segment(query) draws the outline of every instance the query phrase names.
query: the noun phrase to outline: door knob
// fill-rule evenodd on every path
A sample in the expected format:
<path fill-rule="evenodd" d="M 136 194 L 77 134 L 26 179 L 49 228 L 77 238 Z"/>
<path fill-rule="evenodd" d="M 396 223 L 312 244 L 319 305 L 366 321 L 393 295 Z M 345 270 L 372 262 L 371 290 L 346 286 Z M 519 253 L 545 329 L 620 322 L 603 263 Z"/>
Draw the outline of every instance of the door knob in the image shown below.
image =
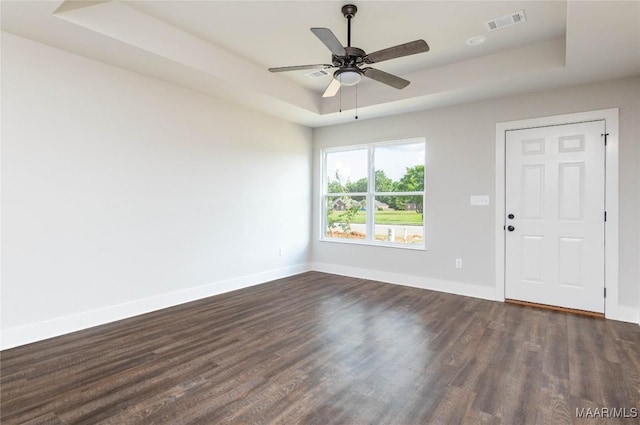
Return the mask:
<path fill-rule="evenodd" d="M 507 228 L 507 230 L 511 232 L 515 230 L 515 227 L 511 225 L 510 224 Z"/>

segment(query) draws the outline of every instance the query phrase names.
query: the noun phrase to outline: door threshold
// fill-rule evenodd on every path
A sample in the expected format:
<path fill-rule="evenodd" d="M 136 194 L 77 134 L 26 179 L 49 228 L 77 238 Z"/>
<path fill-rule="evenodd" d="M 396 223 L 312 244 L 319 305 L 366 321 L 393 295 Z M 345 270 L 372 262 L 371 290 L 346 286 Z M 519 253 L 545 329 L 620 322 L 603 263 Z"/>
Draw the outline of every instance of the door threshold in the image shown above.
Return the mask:
<path fill-rule="evenodd" d="M 511 299 L 505 299 L 505 303 L 530 307 L 550 310 L 591 317 L 605 319 L 604 313 L 600 313 L 582 310 L 543 304 Z"/>

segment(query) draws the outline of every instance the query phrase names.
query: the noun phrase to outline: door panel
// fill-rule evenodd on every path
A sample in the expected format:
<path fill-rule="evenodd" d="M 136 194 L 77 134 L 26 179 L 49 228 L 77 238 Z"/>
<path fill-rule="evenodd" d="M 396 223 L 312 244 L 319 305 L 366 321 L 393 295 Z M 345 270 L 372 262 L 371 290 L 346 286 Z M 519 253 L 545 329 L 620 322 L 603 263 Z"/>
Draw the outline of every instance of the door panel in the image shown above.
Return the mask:
<path fill-rule="evenodd" d="M 584 163 L 563 163 L 559 165 L 559 219 L 564 221 L 571 220 L 581 221 L 583 218 L 583 202 L 585 185 L 584 184 Z"/>
<path fill-rule="evenodd" d="M 522 193 L 522 217 L 529 219 L 542 219 L 543 215 L 545 180 L 545 170 L 544 165 L 535 164 L 537 165 L 527 165 L 522 167 L 522 183 L 521 187 Z"/>
<path fill-rule="evenodd" d="M 505 232 L 506 259 L 505 266 L 505 298 L 604 313 L 604 221 L 605 149 L 602 134 L 606 132 L 604 120 L 566 125 L 508 131 L 506 137 L 506 226 L 513 226 L 513 230 Z M 513 220 L 507 217 L 513 213 Z"/>

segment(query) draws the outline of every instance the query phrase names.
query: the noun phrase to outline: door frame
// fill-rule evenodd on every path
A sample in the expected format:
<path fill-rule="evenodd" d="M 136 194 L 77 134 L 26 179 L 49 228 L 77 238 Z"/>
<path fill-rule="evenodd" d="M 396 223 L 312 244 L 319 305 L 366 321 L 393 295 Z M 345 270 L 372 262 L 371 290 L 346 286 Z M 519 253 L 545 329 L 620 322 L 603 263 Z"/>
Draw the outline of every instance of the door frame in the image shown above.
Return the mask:
<path fill-rule="evenodd" d="M 605 120 L 605 130 L 608 134 L 605 152 L 605 206 L 607 214 L 607 220 L 605 224 L 605 285 L 606 289 L 605 308 L 605 317 L 612 319 L 638 323 L 638 317 L 636 309 L 626 308 L 619 305 L 618 289 L 619 285 L 618 235 L 619 229 L 618 165 L 619 159 L 618 149 L 619 143 L 619 108 L 608 109 L 497 123 L 496 128 L 495 211 L 496 300 L 504 302 L 505 298 L 505 227 L 506 167 L 506 131 L 567 124 L 599 120 Z"/>

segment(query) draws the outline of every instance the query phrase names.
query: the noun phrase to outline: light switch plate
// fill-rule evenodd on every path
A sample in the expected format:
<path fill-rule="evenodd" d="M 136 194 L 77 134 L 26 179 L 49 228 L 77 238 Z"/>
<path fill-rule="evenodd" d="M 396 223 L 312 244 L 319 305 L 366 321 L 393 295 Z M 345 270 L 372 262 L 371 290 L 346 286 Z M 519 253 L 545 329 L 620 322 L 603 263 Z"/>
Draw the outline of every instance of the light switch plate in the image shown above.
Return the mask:
<path fill-rule="evenodd" d="M 470 196 L 470 205 L 477 206 L 486 206 L 490 205 L 490 197 L 487 195 L 474 195 Z"/>

